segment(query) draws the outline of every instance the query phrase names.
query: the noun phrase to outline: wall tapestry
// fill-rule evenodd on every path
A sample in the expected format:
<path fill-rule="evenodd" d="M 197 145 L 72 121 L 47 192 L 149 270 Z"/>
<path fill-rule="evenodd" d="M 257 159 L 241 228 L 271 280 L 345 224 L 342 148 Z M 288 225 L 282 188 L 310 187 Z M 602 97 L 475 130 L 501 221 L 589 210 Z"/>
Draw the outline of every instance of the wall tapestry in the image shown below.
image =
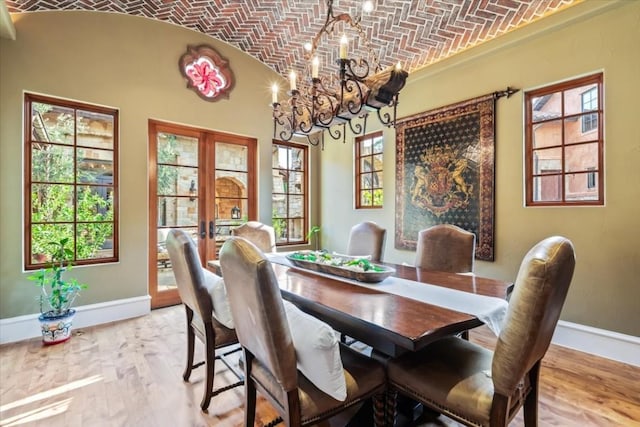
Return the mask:
<path fill-rule="evenodd" d="M 484 96 L 422 113 L 399 120 L 396 126 L 396 207 L 395 248 L 415 250 L 418 232 L 433 225 L 445 223 L 453 224 L 476 234 L 476 260 L 494 261 L 494 117 L 496 93 Z"/>
<path fill-rule="evenodd" d="M 194 90 L 202 99 L 209 101 L 216 101 L 222 98 L 229 98 L 229 94 L 234 85 L 234 77 L 227 60 L 219 55 L 217 51 L 208 45 L 187 46 L 187 52 L 182 55 L 179 61 L 179 68 L 182 75 L 187 81 L 187 88 Z"/>

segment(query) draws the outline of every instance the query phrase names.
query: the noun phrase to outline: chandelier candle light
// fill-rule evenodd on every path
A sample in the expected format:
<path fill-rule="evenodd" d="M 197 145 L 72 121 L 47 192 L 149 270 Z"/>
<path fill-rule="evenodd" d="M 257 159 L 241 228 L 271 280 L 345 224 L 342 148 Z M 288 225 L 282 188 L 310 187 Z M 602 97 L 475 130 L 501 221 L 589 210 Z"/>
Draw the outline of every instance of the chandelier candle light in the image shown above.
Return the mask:
<path fill-rule="evenodd" d="M 326 130 L 333 139 L 346 141 L 346 124 L 354 135 L 366 134 L 366 121 L 370 111 L 375 111 L 380 122 L 387 127 L 395 126 L 399 92 L 404 87 L 408 74 L 399 63 L 382 70 L 360 23 L 360 18 L 354 19 L 347 13 L 342 13 L 335 16 L 333 10 L 333 0 L 328 0 L 326 21 L 311 43 L 304 45 L 307 52 L 305 58 L 310 75 L 308 82 L 298 81 L 295 71 L 289 72 L 289 99 L 283 103 L 278 102 L 278 87 L 275 83 L 272 87 L 272 100 L 274 127 L 274 138 L 289 141 L 294 136 L 306 136 L 310 144 L 317 145 L 321 142 L 324 148 L 324 134 Z M 372 65 L 365 59 L 348 58 L 348 37 L 342 33 L 338 48 L 339 76 L 319 77 L 320 60 L 316 54 L 319 42 L 323 35 L 331 36 L 334 32 L 334 27 L 339 21 L 358 33 L 357 40 L 361 40 L 372 58 Z M 368 12 L 372 10 L 372 2 L 364 2 L 363 11 Z M 392 114 L 380 111 L 384 107 L 392 107 Z"/>

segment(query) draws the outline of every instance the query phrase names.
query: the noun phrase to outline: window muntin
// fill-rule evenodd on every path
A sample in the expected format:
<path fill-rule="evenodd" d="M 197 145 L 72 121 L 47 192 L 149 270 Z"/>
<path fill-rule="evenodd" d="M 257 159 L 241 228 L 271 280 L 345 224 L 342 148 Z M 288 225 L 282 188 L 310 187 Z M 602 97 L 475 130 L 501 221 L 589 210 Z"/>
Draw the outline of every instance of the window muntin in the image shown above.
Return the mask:
<path fill-rule="evenodd" d="M 526 206 L 559 205 L 604 205 L 603 170 L 603 131 L 601 126 L 603 114 L 602 97 L 603 75 L 601 73 L 531 91 L 525 93 L 526 124 L 525 141 Z"/>
<path fill-rule="evenodd" d="M 50 243 L 66 237 L 72 242 L 73 256 L 70 261 L 75 264 L 89 264 L 118 261 L 117 228 L 117 168 L 118 110 L 30 94 L 25 94 L 25 118 L 26 122 L 25 149 L 25 269 L 41 268 L 51 260 L 46 257 L 51 251 Z"/>
<path fill-rule="evenodd" d="M 355 205 L 356 209 L 383 208 L 383 154 L 384 140 L 381 132 L 377 132 L 372 134 L 366 135 L 356 138 L 355 147 Z"/>
<path fill-rule="evenodd" d="M 308 197 L 308 147 L 304 145 L 274 141 L 272 153 L 272 222 L 276 237 L 276 242 L 278 246 L 307 243 L 308 223 L 307 215 Z"/>

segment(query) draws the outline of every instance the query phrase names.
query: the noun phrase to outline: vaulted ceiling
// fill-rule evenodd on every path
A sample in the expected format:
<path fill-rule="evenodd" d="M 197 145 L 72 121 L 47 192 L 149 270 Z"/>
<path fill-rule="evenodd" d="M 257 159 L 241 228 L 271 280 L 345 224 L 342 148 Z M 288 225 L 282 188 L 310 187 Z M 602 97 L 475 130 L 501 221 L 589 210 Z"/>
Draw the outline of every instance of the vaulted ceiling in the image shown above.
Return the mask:
<path fill-rule="evenodd" d="M 375 10 L 369 13 L 362 12 L 362 0 L 334 0 L 333 14 L 348 13 L 354 17 L 361 17 L 361 27 L 369 42 L 369 46 L 352 40 L 349 57 L 379 58 L 379 64 L 384 67 L 400 62 L 411 72 L 429 65 L 578 3 L 583 0 L 374 0 Z M 307 66 L 303 44 L 312 40 L 326 21 L 328 6 L 325 0 L 140 0 L 131 1 L 110 0 L 5 0 L 9 13 L 43 11 L 72 10 L 112 12 L 145 17 L 175 24 L 198 31 L 237 47 L 282 75 L 293 69 L 301 70 Z M 322 40 L 316 52 L 331 63 L 338 56 L 337 41 Z M 353 40 L 358 40 L 358 32 L 347 26 L 335 28 L 334 33 L 344 33 Z"/>

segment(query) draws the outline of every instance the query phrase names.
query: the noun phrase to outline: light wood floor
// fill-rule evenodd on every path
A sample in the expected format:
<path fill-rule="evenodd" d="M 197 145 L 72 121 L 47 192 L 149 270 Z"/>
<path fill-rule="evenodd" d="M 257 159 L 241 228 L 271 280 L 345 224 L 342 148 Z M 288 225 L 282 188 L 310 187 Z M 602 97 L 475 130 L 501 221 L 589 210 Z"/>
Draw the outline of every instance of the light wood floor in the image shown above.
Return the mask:
<path fill-rule="evenodd" d="M 190 383 L 182 382 L 185 354 L 184 309 L 180 306 L 152 311 L 148 316 L 75 331 L 71 341 L 46 348 L 36 339 L 0 346 L 0 426 L 47 426 L 51 427 L 100 426 L 218 426 L 223 427 L 240 426 L 243 420 L 242 388 L 237 388 L 213 398 L 208 415 L 200 411 L 199 404 L 202 395 L 203 369 L 195 369 Z M 607 360 L 553 345 L 543 361 L 539 414 L 540 426 L 640 426 L 640 368 Z M 471 332 L 471 339 L 490 347 L 494 341 L 487 329 L 481 328 Z M 265 402 L 260 401 L 257 426 L 272 419 L 274 412 Z M 216 386 L 233 381 L 233 377 L 220 362 L 217 366 Z M 420 420 L 416 426 L 458 426 L 444 417 L 433 420 Z M 522 426 L 521 412 L 511 426 Z M 344 420 L 332 420 L 331 426 L 344 425 Z M 197 356 L 200 361 L 202 345 L 197 343 Z"/>

